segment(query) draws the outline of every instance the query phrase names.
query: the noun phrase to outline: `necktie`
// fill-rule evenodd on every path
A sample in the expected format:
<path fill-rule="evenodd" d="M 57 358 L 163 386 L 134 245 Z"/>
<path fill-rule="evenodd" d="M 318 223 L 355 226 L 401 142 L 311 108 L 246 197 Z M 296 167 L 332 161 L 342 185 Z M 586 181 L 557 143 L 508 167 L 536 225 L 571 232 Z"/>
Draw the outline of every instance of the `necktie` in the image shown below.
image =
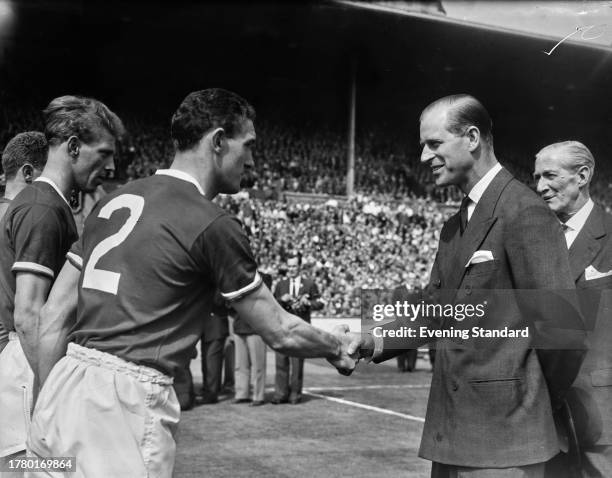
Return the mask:
<path fill-rule="evenodd" d="M 561 223 L 561 225 L 565 238 L 568 249 L 569 249 L 570 245 L 570 237 L 567 233 L 573 229 L 565 223 Z"/>
<path fill-rule="evenodd" d="M 295 297 L 295 279 L 291 279 L 290 284 L 290 295 L 293 297 Z"/>
<path fill-rule="evenodd" d="M 461 203 L 460 210 L 460 231 L 462 235 L 467 227 L 468 219 L 468 206 L 472 200 L 466 195 L 463 199 Z"/>

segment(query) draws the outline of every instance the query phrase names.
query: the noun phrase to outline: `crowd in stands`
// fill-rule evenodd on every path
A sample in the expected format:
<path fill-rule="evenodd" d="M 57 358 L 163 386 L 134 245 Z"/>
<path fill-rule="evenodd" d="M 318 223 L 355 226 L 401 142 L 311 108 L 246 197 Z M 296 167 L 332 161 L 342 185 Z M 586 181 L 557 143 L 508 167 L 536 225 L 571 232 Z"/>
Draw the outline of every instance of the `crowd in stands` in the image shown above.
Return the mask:
<path fill-rule="evenodd" d="M 418 289 L 426 284 L 435 254 L 439 231 L 443 222 L 460 200 L 462 194 L 455 188 L 435 189 L 430 169 L 420 166 L 418 145 L 400 150 L 395 143 L 372 133 L 358 135 L 355 156 L 355 196 L 348 201 L 331 201 L 317 204 L 283 201 L 283 192 L 293 192 L 343 195 L 346 190 L 346 138 L 326 128 L 296 128 L 257 122 L 258 139 L 254 155 L 256 167 L 253 194 L 259 201 L 244 195 L 221 199 L 221 203 L 239 216 L 251 234 L 252 244 L 263 270 L 278 276 L 288 252 L 299 251 L 308 274 L 317 279 L 325 305 L 320 315 L 359 315 L 361 288 L 393 288 L 403 284 Z M 129 135 L 118 160 L 123 163 L 123 179 L 128 181 L 153 174 L 157 169 L 168 167 L 174 151 L 166 124 L 152 120 L 134 120 L 128 116 L 125 121 Z M 0 148 L 19 131 L 42 128 L 37 110 L 2 108 L 0 112 Z M 600 168 L 591 189 L 595 199 L 610 210 L 612 203 L 612 181 Z M 532 183 L 530 168 L 511 155 L 505 154 L 499 158 L 519 179 L 528 184 Z"/>
<path fill-rule="evenodd" d="M 371 200 L 358 196 L 344 203 L 333 201 L 317 204 L 279 202 L 272 200 L 254 200 L 245 195 L 220 198 L 220 204 L 238 216 L 244 224 L 251 238 L 251 244 L 262 269 L 276 276 L 283 274 L 283 266 L 288 255 L 295 250 L 301 255 L 303 270 L 307 276 L 314 277 L 320 288 L 325 307 L 318 315 L 329 316 L 360 316 L 361 289 L 392 289 L 407 283 L 412 289 L 426 286 L 435 255 L 440 228 L 451 210 L 446 210 L 438 203 L 421 198 L 411 197 L 401 202 Z"/>

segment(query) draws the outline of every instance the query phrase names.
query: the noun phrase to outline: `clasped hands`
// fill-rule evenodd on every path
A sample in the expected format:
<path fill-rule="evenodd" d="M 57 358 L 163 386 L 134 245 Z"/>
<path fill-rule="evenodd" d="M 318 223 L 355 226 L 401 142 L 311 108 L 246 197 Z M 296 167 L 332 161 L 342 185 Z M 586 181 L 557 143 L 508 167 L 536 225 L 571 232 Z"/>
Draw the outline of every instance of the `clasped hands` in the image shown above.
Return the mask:
<path fill-rule="evenodd" d="M 339 356 L 328 360 L 337 369 L 340 374 L 348 376 L 352 373 L 360 359 L 368 356 L 373 348 L 371 343 L 372 339 L 371 334 L 352 333 L 347 325 L 343 324 L 335 326 L 331 333 L 337 337 L 341 343 L 341 348 Z"/>

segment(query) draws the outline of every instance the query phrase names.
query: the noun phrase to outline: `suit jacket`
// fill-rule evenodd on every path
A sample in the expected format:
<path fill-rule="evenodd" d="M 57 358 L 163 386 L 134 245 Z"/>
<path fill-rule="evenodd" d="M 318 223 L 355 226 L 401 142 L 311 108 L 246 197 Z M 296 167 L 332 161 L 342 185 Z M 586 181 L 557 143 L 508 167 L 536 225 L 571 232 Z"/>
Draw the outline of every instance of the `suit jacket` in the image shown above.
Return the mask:
<path fill-rule="evenodd" d="M 588 280 L 584 271 L 591 269 L 604 273 L 612 271 L 612 216 L 608 214 L 599 206 L 595 205 L 584 226 L 569 249 L 571 271 L 583 306 L 590 346 L 575 382 L 567 395 L 567 400 L 571 410 L 580 446 L 584 448 L 596 445 L 612 445 L 612 275 Z"/>
<path fill-rule="evenodd" d="M 572 366 L 569 354 L 548 352 L 541 355 L 533 348 L 532 336 L 526 339 L 491 338 L 469 340 L 461 346 L 456 339 L 437 339 L 437 352 L 420 452 L 421 457 L 437 462 L 461 466 L 489 468 L 519 466 L 547 461 L 559 451 L 553 417 L 549 387 L 557 394 L 572 383 L 580 364 Z M 575 289 L 570 277 L 567 249 L 559 222 L 542 199 L 503 168 L 489 185 L 477 205 L 463 235 L 460 234 L 460 214 L 455 214 L 443 226 L 427 292 L 444 294 L 455 303 L 472 303 L 480 293 L 491 308 L 478 323 L 472 317 L 460 323 L 451 318 L 441 325 L 447 329 L 451 326 L 498 328 L 502 324 L 512 329 L 525 328 L 534 316 L 546 324 L 546 308 L 537 308 L 538 302 L 522 301 L 513 289 Z M 420 345 L 406 339 L 384 338 L 383 354 L 374 361 L 386 360 L 400 351 L 402 341 L 405 348 Z M 473 254 L 479 251 L 490 251 L 494 260 L 468 264 Z M 404 324 L 397 321 L 382 327 L 392 329 Z M 491 289 L 501 296 L 501 300 L 492 300 Z"/>
<path fill-rule="evenodd" d="M 297 295 L 298 297 L 306 295 L 309 296 L 310 307 L 304 310 L 294 310 L 291 306 L 281 303 L 285 309 L 301 318 L 310 324 L 312 310 L 319 310 L 323 308 L 323 304 L 320 300 L 320 294 L 315 282 L 302 276 L 301 277 L 299 289 Z M 275 298 L 280 301 L 282 296 L 290 292 L 290 279 L 284 279 L 277 283 L 274 292 Z"/>

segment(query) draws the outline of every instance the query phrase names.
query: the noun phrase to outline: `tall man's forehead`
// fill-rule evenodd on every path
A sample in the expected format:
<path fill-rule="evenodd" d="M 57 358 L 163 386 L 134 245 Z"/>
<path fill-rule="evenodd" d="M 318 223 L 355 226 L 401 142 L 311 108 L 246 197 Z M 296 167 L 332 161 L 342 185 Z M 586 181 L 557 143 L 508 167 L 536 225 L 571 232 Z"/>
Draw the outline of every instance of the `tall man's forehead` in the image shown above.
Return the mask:
<path fill-rule="evenodd" d="M 287 265 L 290 266 L 297 266 L 299 265 L 298 260 L 298 258 L 289 258 L 287 261 Z"/>

